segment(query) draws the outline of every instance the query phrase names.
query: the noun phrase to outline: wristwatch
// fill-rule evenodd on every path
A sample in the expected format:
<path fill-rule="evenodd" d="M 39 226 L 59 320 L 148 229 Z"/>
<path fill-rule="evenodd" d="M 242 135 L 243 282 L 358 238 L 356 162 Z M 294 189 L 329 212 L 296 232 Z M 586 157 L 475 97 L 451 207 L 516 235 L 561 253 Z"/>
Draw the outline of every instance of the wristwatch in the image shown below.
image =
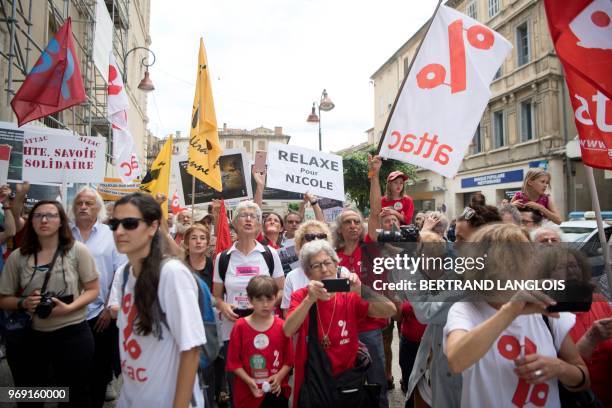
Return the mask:
<path fill-rule="evenodd" d="M 315 200 L 310 202 L 311 206 L 317 205 L 318 204 L 318 200 Z"/>

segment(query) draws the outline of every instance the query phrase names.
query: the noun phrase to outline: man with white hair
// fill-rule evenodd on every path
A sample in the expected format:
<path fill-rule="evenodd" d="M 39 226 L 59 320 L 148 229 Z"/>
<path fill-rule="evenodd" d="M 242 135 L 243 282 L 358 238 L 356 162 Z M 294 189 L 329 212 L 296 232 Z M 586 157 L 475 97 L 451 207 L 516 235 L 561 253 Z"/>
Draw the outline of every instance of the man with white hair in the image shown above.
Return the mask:
<path fill-rule="evenodd" d="M 175 242 L 179 245 L 182 243 L 185 231 L 191 226 L 192 222 L 191 213 L 191 209 L 186 209 L 175 215 L 175 220 L 174 224 L 176 232 L 175 238 Z"/>
<path fill-rule="evenodd" d="M 89 187 L 83 187 L 75 196 L 72 207 L 73 222 L 71 228 L 75 240 L 79 241 L 85 244 L 93 257 L 100 276 L 100 290 L 97 298 L 88 305 L 87 317 L 95 342 L 94 363 L 92 370 L 90 389 L 92 403 L 92 407 L 102 407 L 105 401 L 107 386 L 112 379 L 114 355 L 114 351 L 118 344 L 118 333 L 117 328 L 111 317 L 110 311 L 108 307 L 108 299 L 115 272 L 119 267 L 127 262 L 126 256 L 118 252 L 114 242 L 113 235 L 109 227 L 103 223 L 107 217 L 106 207 L 100 195 L 93 189 Z M 109 391 L 110 397 L 113 393 L 112 387 Z"/>
<path fill-rule="evenodd" d="M 562 240 L 562 236 L 563 234 L 561 229 L 555 225 L 549 223 L 545 225 L 535 229 L 530 232 L 530 237 L 532 242 L 541 243 L 560 243 Z"/>

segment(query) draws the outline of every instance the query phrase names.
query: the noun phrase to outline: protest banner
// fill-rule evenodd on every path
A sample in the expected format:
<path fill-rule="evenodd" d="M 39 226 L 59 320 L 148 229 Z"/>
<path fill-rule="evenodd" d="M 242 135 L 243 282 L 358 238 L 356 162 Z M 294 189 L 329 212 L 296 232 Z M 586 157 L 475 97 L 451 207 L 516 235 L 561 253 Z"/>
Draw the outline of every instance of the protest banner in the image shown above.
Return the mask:
<path fill-rule="evenodd" d="M 222 191 L 217 191 L 198 179 L 195 180 L 195 195 L 193 203 L 198 204 L 207 203 L 212 201 L 212 199 L 243 199 L 252 198 L 252 192 L 250 178 L 247 173 L 248 169 L 248 159 L 245 152 L 240 149 L 227 149 L 219 159 L 219 165 L 221 173 L 222 187 Z M 187 172 L 188 160 L 188 155 L 183 155 L 173 161 L 173 173 L 178 176 L 179 182 L 177 188 L 182 206 L 191 205 L 192 201 L 192 175 Z"/>
<path fill-rule="evenodd" d="M 104 178 L 104 182 L 97 185 L 97 191 L 101 196 L 104 201 L 116 201 L 125 195 L 135 192 L 139 191 L 140 182 L 127 183 L 123 183 L 120 178 Z"/>
<path fill-rule="evenodd" d="M 512 48 L 511 44 L 499 34 L 475 20 L 449 7 L 440 6 L 414 60 L 412 68 L 404 80 L 385 126 L 379 146 L 381 156 L 420 166 L 447 177 L 455 177 L 491 94 L 489 86 L 498 69 Z"/>
<path fill-rule="evenodd" d="M 319 197 L 324 197 L 344 201 L 344 186 L 342 157 L 337 155 L 322 152 L 295 146 L 278 143 L 270 143 L 268 148 L 267 163 L 267 179 L 266 186 L 292 192 L 303 193 L 309 192 Z"/>
<path fill-rule="evenodd" d="M 5 185 L 7 182 L 8 178 L 9 166 L 11 150 L 11 146 L 6 144 L 2 144 L 4 145 L 0 145 L 0 186 Z"/>
<path fill-rule="evenodd" d="M 0 122 L 0 143 L 12 145 L 11 160 L 9 166 L 9 181 L 16 181 L 26 180 L 32 183 L 94 183 L 104 181 L 106 140 L 100 137 L 89 137 L 79 136 L 68 130 L 56 129 L 34 126 L 24 126 L 18 129 L 15 123 Z"/>
<path fill-rule="evenodd" d="M 321 198 L 319 201 L 319 205 L 323 213 L 325 218 L 325 222 L 330 223 L 332 222 L 339 216 L 343 209 L 343 202 L 341 201 L 325 198 Z"/>

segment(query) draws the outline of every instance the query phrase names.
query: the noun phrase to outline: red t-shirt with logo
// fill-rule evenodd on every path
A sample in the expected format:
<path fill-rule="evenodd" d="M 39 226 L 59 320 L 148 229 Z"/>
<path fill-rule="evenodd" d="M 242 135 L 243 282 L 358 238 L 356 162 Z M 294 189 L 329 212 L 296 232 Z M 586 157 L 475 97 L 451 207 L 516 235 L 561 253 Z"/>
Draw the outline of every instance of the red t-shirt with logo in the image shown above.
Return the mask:
<path fill-rule="evenodd" d="M 350 272 L 358 275 L 361 280 L 362 278 L 361 270 L 362 254 L 362 250 L 361 245 L 358 245 L 352 253 L 353 254 L 348 255 L 344 253 L 343 249 L 340 249 L 336 252 L 340 260 L 338 265 L 346 267 Z M 389 323 L 388 319 L 384 318 L 375 318 L 364 315 L 360 321 L 359 326 L 359 333 L 385 328 Z M 367 234 L 363 243 L 371 243 L 373 242 Z"/>
<path fill-rule="evenodd" d="M 318 335 L 320 343 L 323 338 L 323 330 L 328 333 L 330 345 L 325 351 L 331 363 L 332 375 L 336 375 L 354 367 L 358 348 L 358 323 L 361 316 L 367 315 L 369 303 L 353 292 L 340 292 L 328 301 L 317 301 L 318 317 Z M 295 359 L 295 377 L 294 408 L 299 400 L 300 388 L 304 378 L 304 370 L 307 358 L 307 345 L 305 339 L 309 331 L 309 313 L 297 332 L 297 341 Z M 308 287 L 295 291 L 292 295 L 288 315 L 292 313 L 308 295 Z"/>
<path fill-rule="evenodd" d="M 275 315 L 274 322 L 268 330 L 261 332 L 251 327 L 245 318 L 238 319 L 231 333 L 227 356 L 226 371 L 230 372 L 242 367 L 251 378 L 255 379 L 259 386 L 271 376 L 279 372 L 284 365 L 292 366 L 294 360 L 293 349 L 290 338 L 286 337 L 282 329 L 284 321 Z M 255 408 L 260 406 L 264 398 L 257 398 L 253 395 L 248 386 L 242 379 L 236 375 L 233 390 L 233 397 L 234 407 Z M 283 395 L 288 398 L 292 392 L 286 375 L 281 384 Z"/>
<path fill-rule="evenodd" d="M 412 342 L 420 342 L 425 330 L 427 325 L 423 324 L 419 322 L 415 315 L 413 307 L 409 301 L 403 301 L 401 311 L 402 316 L 401 329 L 401 333 L 403 337 Z"/>
<path fill-rule="evenodd" d="M 599 343 L 595 349 L 590 359 L 584 359 L 590 374 L 591 388 L 598 398 L 602 401 L 604 406 L 612 407 L 612 389 L 610 386 L 610 374 L 612 371 L 612 339 L 608 339 Z M 576 317 L 576 322 L 570 333 L 570 334 L 575 343 L 583 336 L 593 324 L 596 320 L 612 317 L 612 307 L 602 295 L 594 294 L 590 311 L 575 313 Z"/>
<path fill-rule="evenodd" d="M 381 200 L 381 208 L 390 207 L 403 214 L 405 220 L 400 224 L 405 225 L 411 224 L 414 210 L 414 206 L 412 198 L 408 196 L 404 196 L 400 199 L 390 200 L 384 195 Z"/>

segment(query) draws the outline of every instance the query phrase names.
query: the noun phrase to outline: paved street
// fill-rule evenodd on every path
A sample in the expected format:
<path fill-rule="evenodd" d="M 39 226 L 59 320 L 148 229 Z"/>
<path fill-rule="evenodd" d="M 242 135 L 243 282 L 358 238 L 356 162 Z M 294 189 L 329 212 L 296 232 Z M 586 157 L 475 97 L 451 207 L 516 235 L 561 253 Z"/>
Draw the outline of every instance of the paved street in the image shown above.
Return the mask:
<path fill-rule="evenodd" d="M 399 340 L 397 336 L 397 331 L 395 331 L 392 345 L 393 353 L 393 375 L 395 379 L 395 389 L 389 392 L 389 400 L 391 408 L 403 408 L 404 404 L 404 397 L 401 392 L 399 383 L 401 376 L 398 360 L 399 354 Z M 0 362 L 0 386 L 12 386 L 13 384 L 11 376 L 6 359 L 2 359 Z M 14 407 L 17 405 L 6 403 L 0 403 L 0 407 Z M 115 408 L 115 402 L 111 402 L 106 404 L 105 403 L 105 408 Z M 47 407 L 54 407 L 56 404 L 48 404 Z"/>

